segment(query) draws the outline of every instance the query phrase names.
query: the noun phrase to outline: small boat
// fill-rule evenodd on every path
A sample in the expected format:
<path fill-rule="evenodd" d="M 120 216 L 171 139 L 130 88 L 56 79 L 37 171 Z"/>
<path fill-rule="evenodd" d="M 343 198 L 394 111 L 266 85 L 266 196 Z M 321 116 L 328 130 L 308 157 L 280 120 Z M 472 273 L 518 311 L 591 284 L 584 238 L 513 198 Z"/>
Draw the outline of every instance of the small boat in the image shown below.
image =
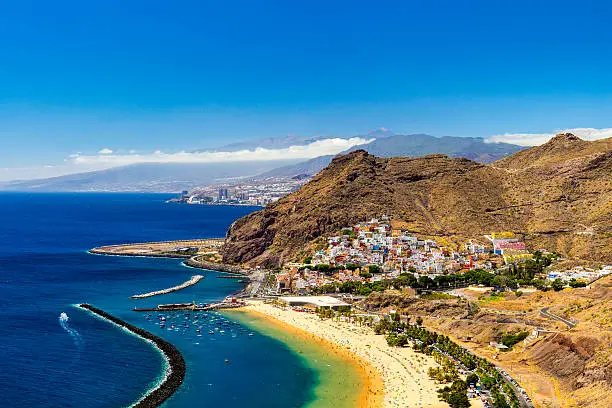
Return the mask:
<path fill-rule="evenodd" d="M 253 333 L 249 333 L 248 335 L 249 337 L 253 337 L 255 335 Z"/>

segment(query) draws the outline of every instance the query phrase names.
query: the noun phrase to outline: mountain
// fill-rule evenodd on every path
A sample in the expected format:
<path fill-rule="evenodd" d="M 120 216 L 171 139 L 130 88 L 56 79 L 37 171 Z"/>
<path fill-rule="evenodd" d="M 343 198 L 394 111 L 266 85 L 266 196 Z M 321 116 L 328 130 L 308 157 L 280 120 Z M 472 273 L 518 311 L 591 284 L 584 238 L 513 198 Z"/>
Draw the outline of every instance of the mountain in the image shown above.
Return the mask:
<path fill-rule="evenodd" d="M 327 136 L 323 135 L 315 136 L 307 136 L 287 135 L 289 136 L 264 138 L 233 143 L 216 148 L 202 149 L 198 149 L 193 152 L 208 152 L 229 151 L 252 150 L 256 148 L 277 149 L 287 148 L 291 146 L 301 146 L 310 144 L 319 141 L 337 137 L 333 136 Z M 378 128 L 366 134 L 353 136 L 358 138 L 369 139 L 375 138 L 380 139 L 393 136 L 393 132 L 385 128 Z M 347 139 L 345 136 L 341 138 Z"/>
<path fill-rule="evenodd" d="M 192 151 L 196 153 L 205 152 L 231 152 L 245 150 L 252 150 L 257 148 L 278 149 L 287 148 L 291 146 L 306 145 L 317 141 L 332 138 L 329 136 L 309 136 L 305 137 L 293 135 L 288 135 L 290 136 L 265 138 L 233 143 L 216 148 L 197 149 L 197 150 Z"/>
<path fill-rule="evenodd" d="M 465 137 L 455 137 L 449 136 L 437 137 L 425 134 L 412 134 L 410 135 L 394 135 L 376 140 L 367 145 L 363 145 L 363 149 L 374 155 L 381 157 L 390 157 L 399 156 L 414 157 L 440 153 L 452 157 L 462 157 L 471 159 L 481 163 L 490 163 L 521 150 L 520 146 L 504 143 L 487 143 L 483 138 Z M 362 147 L 353 147 L 350 151 L 358 150 Z"/>
<path fill-rule="evenodd" d="M 293 160 L 230 163 L 192 164 L 172 164 L 154 163 L 138 164 L 91 172 L 74 174 L 38 180 L 16 181 L 0 184 L 0 190 L 51 191 L 124 191 L 171 192 L 213 184 L 222 179 L 239 177 L 261 179 L 272 177 L 290 177 L 307 174 L 312 175 L 317 173 L 331 162 L 333 155 L 319 157 L 305 161 Z M 354 136 L 369 140 L 375 139 L 371 144 L 360 145 L 375 154 L 385 157 L 397 155 L 417 156 L 434 152 L 447 154 L 453 157 L 460 156 L 472 158 L 478 161 L 488 162 L 495 158 L 503 157 L 512 151 L 521 149 L 517 146 L 501 144 L 486 144 L 483 139 L 467 138 L 438 138 L 426 135 L 396 135 L 384 127 L 362 135 Z M 270 149 L 280 149 L 292 146 L 300 146 L 330 138 L 326 136 L 302 137 L 298 136 L 277 137 L 230 144 L 216 149 L 199 150 L 195 152 L 204 152 L 250 150 L 260 147 Z"/>
<path fill-rule="evenodd" d="M 213 184 L 223 179 L 245 177 L 252 176 L 295 161 L 268 161 L 262 162 L 187 164 L 171 164 L 149 163 L 124 166 L 105 170 L 74 174 L 44 179 L 8 182 L 0 185 L 0 190 L 23 191 L 100 191 L 123 192 L 175 192 L 200 186 Z"/>
<path fill-rule="evenodd" d="M 321 156 L 305 161 L 296 164 L 292 164 L 273 169 L 264 173 L 260 174 L 255 177 L 257 179 L 264 179 L 274 177 L 293 177 L 294 175 L 307 174 L 312 175 L 316 174 L 328 165 L 332 160 L 334 156 L 332 155 L 324 155 L 326 156 Z"/>
<path fill-rule="evenodd" d="M 432 236 L 479 237 L 497 231 L 512 231 L 521 235 L 529 247 L 556 250 L 569 257 L 608 262 L 612 260 L 612 138 L 591 142 L 581 140 L 572 135 L 562 134 L 553 138 L 546 144 L 521 151 L 489 165 L 462 158 L 452 158 L 439 154 L 415 158 L 399 157 L 381 158 L 359 150 L 335 157 L 328 166 L 300 189 L 259 211 L 238 220 L 229 228 L 223 252 L 224 260 L 231 263 L 274 264 L 302 259 L 319 246 L 321 238 L 362 220 L 386 214 L 412 232 Z"/>
<path fill-rule="evenodd" d="M 383 157 L 393 157 L 398 156 L 415 157 L 433 154 L 444 154 L 450 157 L 461 157 L 468 158 L 481 163 L 489 163 L 505 157 L 522 149 L 521 146 L 503 143 L 487 143 L 483 138 L 463 137 L 453 137 L 449 136 L 439 137 L 423 134 L 396 135 L 387 130 L 377 130 L 361 137 L 366 138 L 377 138 L 372 143 L 353 147 L 344 153 L 359 150 L 364 150 L 376 156 Z M 289 177 L 300 173 L 316 174 L 330 163 L 333 157 L 329 155 L 320 157 L 293 165 L 284 166 L 261 175 L 259 177 Z"/>

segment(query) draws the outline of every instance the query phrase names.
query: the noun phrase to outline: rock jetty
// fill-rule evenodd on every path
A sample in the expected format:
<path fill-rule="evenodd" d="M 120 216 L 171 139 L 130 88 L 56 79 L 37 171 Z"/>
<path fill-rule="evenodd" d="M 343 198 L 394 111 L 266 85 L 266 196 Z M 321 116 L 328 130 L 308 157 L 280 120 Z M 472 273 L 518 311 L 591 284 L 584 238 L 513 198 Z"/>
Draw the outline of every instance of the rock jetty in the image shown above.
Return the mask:
<path fill-rule="evenodd" d="M 157 407 L 173 395 L 183 382 L 186 371 L 186 366 L 182 355 L 173 345 L 159 337 L 147 331 L 132 325 L 107 313 L 102 310 L 88 304 L 80 304 L 79 307 L 88 311 L 123 328 L 144 339 L 154 344 L 164 355 L 168 362 L 168 367 L 166 375 L 160 384 L 132 406 L 138 408 L 152 408 Z"/>

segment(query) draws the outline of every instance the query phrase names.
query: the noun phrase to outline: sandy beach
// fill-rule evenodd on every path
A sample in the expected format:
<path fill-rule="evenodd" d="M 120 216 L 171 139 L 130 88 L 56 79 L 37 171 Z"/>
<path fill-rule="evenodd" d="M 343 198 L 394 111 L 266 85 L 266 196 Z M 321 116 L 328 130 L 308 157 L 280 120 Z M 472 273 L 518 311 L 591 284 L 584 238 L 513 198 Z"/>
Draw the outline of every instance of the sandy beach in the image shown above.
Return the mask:
<path fill-rule="evenodd" d="M 371 329 L 347 322 L 333 321 L 329 319 L 321 320 L 317 315 L 293 311 L 289 309 L 281 308 L 259 301 L 248 301 L 248 306 L 242 309 L 250 313 L 256 313 L 269 319 L 306 333 L 312 340 L 321 341 L 323 345 L 343 353 L 358 364 L 364 376 L 364 385 L 362 394 L 359 399 L 359 407 L 447 407 L 447 405 L 439 400 L 437 394 L 438 385 L 426 375 L 428 368 L 436 365 L 433 358 L 420 354 L 409 348 L 393 348 L 388 346 L 384 337 L 375 335 Z"/>

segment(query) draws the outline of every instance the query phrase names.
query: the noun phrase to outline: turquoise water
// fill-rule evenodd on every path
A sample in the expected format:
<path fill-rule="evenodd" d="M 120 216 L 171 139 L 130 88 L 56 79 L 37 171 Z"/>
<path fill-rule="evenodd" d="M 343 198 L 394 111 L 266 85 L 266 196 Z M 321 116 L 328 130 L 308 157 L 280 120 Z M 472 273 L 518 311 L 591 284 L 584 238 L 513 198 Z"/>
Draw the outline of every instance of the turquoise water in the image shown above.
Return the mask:
<path fill-rule="evenodd" d="M 214 278 L 219 274 L 186 268 L 176 259 L 130 258 L 89 255 L 86 249 L 105 244 L 222 236 L 231 222 L 256 208 L 188 206 L 164 204 L 165 195 L 109 194 L 33 194 L 1 193 L 0 198 L 0 348 L 0 405 L 10 407 L 114 407 L 130 405 L 158 381 L 163 369 L 163 359 L 149 344 L 72 306 L 76 303 L 87 302 L 168 340 L 182 352 L 187 363 L 186 381 L 165 407 L 299 407 L 312 398 L 316 375 L 310 367 L 283 343 L 257 332 L 251 338 L 250 329 L 215 313 L 197 316 L 180 313 L 167 317 L 179 330 L 160 329 L 158 317 L 131 311 L 132 307 L 187 301 L 208 302 L 219 300 L 241 287 L 235 280 Z M 180 284 L 197 272 L 206 276 L 200 283 L 179 292 L 133 301 L 129 296 Z M 65 312 L 69 320 L 59 318 Z"/>

